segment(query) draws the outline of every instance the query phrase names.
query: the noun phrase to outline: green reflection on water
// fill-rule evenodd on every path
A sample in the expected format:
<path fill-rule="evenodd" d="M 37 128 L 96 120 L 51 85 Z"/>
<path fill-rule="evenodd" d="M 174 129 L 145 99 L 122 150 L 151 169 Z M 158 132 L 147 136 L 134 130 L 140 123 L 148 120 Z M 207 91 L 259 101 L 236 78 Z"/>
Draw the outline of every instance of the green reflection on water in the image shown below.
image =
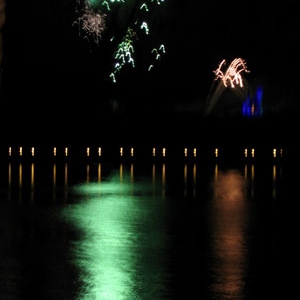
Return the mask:
<path fill-rule="evenodd" d="M 123 299 L 143 299 L 141 287 L 143 281 L 161 282 L 157 277 L 161 276 L 159 272 L 151 274 L 145 273 L 145 270 L 151 270 L 150 259 L 140 258 L 145 256 L 144 249 L 151 252 L 156 240 L 160 245 L 161 241 L 160 231 L 154 229 L 150 234 L 144 228 L 147 222 L 153 222 L 152 191 L 151 181 L 137 184 L 132 182 L 131 177 L 122 177 L 122 181 L 116 176 L 107 181 L 97 182 L 88 182 L 74 187 L 74 192 L 81 197 L 79 202 L 66 207 L 63 214 L 65 219 L 79 230 L 81 234 L 79 238 L 72 241 L 72 249 L 75 263 L 81 273 L 81 288 L 77 299 L 83 300 L 88 299 L 100 300 Z M 152 264 L 152 273 L 155 269 L 155 264 Z"/>

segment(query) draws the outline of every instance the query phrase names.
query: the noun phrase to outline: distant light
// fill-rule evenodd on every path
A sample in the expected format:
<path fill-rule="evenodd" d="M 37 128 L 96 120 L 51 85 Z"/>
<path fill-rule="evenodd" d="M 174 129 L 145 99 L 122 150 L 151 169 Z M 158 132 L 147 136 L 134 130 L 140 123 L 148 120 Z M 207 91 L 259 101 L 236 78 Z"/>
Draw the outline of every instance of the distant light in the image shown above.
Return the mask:
<path fill-rule="evenodd" d="M 261 116 L 263 112 L 262 99 L 263 95 L 263 91 L 261 86 L 259 86 L 258 88 L 257 86 L 256 92 L 254 97 L 250 97 L 250 95 L 247 96 L 242 105 L 242 112 L 243 116 L 252 117 L 256 117 Z"/>
<path fill-rule="evenodd" d="M 100 146 L 98 149 L 98 156 L 100 157 L 102 155 L 101 151 L 102 153 L 101 148 Z"/>
<path fill-rule="evenodd" d="M 31 149 L 31 155 L 34 156 L 35 154 L 35 150 L 33 146 Z"/>
<path fill-rule="evenodd" d="M 152 156 L 155 157 L 156 153 L 156 149 L 154 147 L 152 150 Z"/>
<path fill-rule="evenodd" d="M 123 147 L 120 147 L 120 155 L 122 158 L 123 154 Z"/>
<path fill-rule="evenodd" d="M 196 157 L 197 155 L 197 149 L 195 147 L 193 150 L 193 156 Z"/>
<path fill-rule="evenodd" d="M 19 149 L 19 155 L 22 156 L 22 150 L 23 150 L 21 146 Z"/>
<path fill-rule="evenodd" d="M 247 159 L 248 155 L 248 149 L 246 147 L 244 150 L 244 155 Z"/>
<path fill-rule="evenodd" d="M 218 148 L 215 148 L 215 157 L 218 157 L 219 152 Z"/>
<path fill-rule="evenodd" d="M 13 155 L 12 154 L 12 149 L 13 148 L 9 147 L 8 152 L 9 156 Z"/>
<path fill-rule="evenodd" d="M 184 148 L 184 156 L 187 157 L 188 153 L 188 152 L 187 148 Z"/>
<path fill-rule="evenodd" d="M 68 154 L 68 149 L 69 148 L 65 147 L 65 155 L 67 158 Z"/>
<path fill-rule="evenodd" d="M 273 148 L 273 156 L 275 159 L 278 155 L 278 150 L 279 152 L 279 156 L 282 157 L 283 157 L 283 150 L 281 147 L 279 150 L 275 148 Z"/>
<path fill-rule="evenodd" d="M 88 146 L 86 149 L 86 154 L 88 158 L 90 155 L 90 148 Z"/>
<path fill-rule="evenodd" d="M 134 148 L 131 148 L 130 153 L 132 158 L 134 155 Z"/>
<path fill-rule="evenodd" d="M 55 146 L 53 149 L 53 155 L 56 156 L 57 152 L 57 150 Z"/>
<path fill-rule="evenodd" d="M 255 157 L 255 149 L 253 147 L 251 150 L 251 157 Z"/>
<path fill-rule="evenodd" d="M 164 147 L 162 150 L 162 156 L 165 157 L 166 155 L 166 149 Z"/>
<path fill-rule="evenodd" d="M 283 149 L 281 147 L 280 152 L 280 157 L 283 157 Z"/>

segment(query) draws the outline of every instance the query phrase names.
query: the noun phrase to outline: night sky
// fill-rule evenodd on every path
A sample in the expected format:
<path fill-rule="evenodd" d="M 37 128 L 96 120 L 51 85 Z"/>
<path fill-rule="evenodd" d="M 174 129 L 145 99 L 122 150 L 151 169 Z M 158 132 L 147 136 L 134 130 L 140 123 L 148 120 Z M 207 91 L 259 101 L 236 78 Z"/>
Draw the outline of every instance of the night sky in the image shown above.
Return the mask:
<path fill-rule="evenodd" d="M 260 84 L 264 90 L 264 106 L 271 112 L 289 109 L 299 111 L 299 100 L 298 89 L 300 61 L 298 54 L 300 45 L 300 21 L 297 8 L 297 1 L 288 0 L 283 3 L 276 3 L 272 1 L 228 1 L 166 0 L 157 5 L 150 1 L 129 0 L 112 10 L 106 20 L 107 27 L 98 44 L 79 35 L 78 26 L 74 25 L 78 11 L 78 0 L 35 0 L 29 1 L 11 0 L 6 3 L 6 21 L 3 33 L 3 66 L 1 100 L 2 108 L 13 115 L 17 114 L 22 115 L 25 109 L 40 120 L 45 110 L 54 115 L 72 110 L 74 119 L 79 118 L 81 113 L 87 114 L 92 108 L 100 110 L 106 107 L 113 111 L 129 110 L 138 107 L 139 111 L 145 111 L 150 107 L 154 109 L 168 108 L 187 111 L 196 110 L 203 106 L 214 83 L 214 72 L 224 58 L 228 63 L 238 56 L 246 60 L 249 71 L 244 79 L 254 89 Z M 134 21 L 140 21 L 143 16 L 137 8 L 144 2 L 152 6 L 147 15 L 150 32 L 147 36 L 138 31 L 134 49 L 135 67 L 125 66 L 118 75 L 117 83 L 112 82 L 109 75 L 113 68 L 113 56 L 118 43 L 124 35 L 128 26 L 134 26 Z M 152 58 L 150 54 L 153 45 L 164 44 L 166 52 L 156 63 L 151 72 L 147 70 Z M 109 40 L 113 35 L 114 41 Z"/>

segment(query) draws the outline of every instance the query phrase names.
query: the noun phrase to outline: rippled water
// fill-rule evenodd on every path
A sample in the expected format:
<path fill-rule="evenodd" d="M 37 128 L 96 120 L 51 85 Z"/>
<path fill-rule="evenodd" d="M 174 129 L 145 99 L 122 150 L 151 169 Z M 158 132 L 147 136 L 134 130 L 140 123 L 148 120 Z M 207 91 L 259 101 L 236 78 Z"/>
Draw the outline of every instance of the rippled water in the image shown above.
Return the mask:
<path fill-rule="evenodd" d="M 281 299 L 290 299 L 289 295 L 295 287 L 293 278 L 296 254 L 294 247 L 297 239 L 297 222 L 295 217 L 296 193 L 295 176 L 289 165 L 277 162 L 265 164 L 242 162 L 229 167 L 215 162 L 134 162 L 96 163 L 80 161 L 74 162 L 11 162 L 1 163 L 0 218 L 1 247 L 0 282 L 0 299 L 110 300 L 157 299 L 271 299 L 278 295 Z"/>

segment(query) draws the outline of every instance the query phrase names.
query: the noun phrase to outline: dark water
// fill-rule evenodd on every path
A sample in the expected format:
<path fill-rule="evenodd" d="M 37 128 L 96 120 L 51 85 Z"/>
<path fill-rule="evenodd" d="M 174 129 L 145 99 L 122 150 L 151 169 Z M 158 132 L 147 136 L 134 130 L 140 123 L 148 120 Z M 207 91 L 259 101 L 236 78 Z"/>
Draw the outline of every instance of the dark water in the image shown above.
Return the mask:
<path fill-rule="evenodd" d="M 1 182 L 0 191 L 0 252 L 1 256 L 0 273 L 0 300 L 40 299 L 71 300 L 105 300 L 236 299 L 240 300 L 261 299 L 288 299 L 297 288 L 295 283 L 298 270 L 296 266 L 297 222 L 298 184 L 293 163 L 269 162 L 264 164 L 249 161 L 226 165 L 215 161 L 182 161 L 86 162 L 79 160 L 71 162 L 60 162 L 4 161 L 0 167 Z"/>

